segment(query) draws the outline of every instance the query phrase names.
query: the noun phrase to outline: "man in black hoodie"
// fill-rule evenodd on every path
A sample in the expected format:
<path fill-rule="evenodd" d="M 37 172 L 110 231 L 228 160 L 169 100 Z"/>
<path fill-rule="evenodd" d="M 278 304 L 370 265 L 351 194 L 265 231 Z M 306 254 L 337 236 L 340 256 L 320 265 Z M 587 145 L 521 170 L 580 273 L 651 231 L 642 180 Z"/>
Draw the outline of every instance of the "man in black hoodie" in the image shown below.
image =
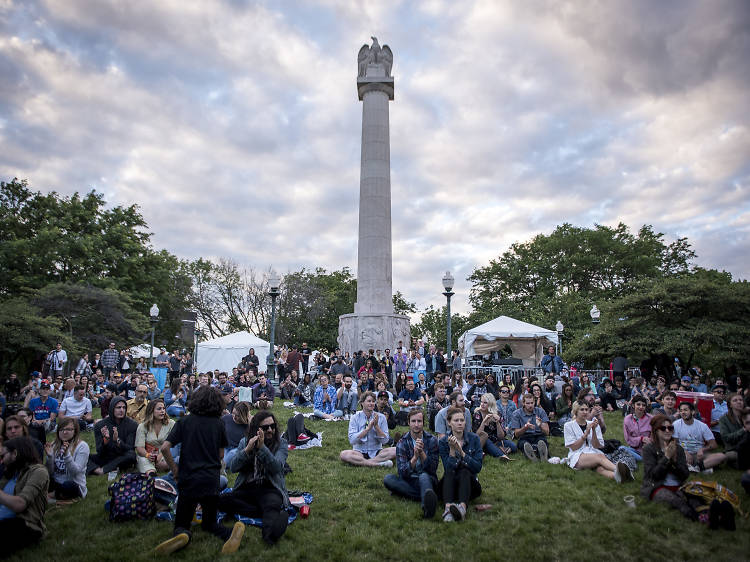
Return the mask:
<path fill-rule="evenodd" d="M 88 474 L 100 475 L 119 469 L 124 470 L 136 464 L 134 445 L 138 424 L 126 415 L 127 409 L 126 400 L 120 396 L 116 396 L 111 399 L 109 406 L 109 416 L 94 425 L 94 434 L 97 453 L 89 457 L 88 468 Z"/>

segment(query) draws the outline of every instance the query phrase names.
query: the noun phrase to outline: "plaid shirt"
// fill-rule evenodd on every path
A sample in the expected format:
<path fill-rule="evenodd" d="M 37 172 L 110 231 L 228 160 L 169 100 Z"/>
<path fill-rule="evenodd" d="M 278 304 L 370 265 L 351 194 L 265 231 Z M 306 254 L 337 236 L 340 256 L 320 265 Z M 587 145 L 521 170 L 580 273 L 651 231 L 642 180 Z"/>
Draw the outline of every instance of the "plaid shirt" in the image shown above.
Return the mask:
<path fill-rule="evenodd" d="M 402 479 L 407 480 L 417 476 L 424 471 L 437 479 L 436 473 L 439 461 L 438 439 L 427 432 L 423 432 L 423 437 L 424 451 L 427 457 L 423 464 L 420 459 L 412 470 L 410 461 L 414 454 L 414 441 L 409 432 L 400 439 L 396 447 L 397 466 L 399 475 Z"/>
<path fill-rule="evenodd" d="M 107 348 L 102 352 L 101 357 L 101 362 L 104 367 L 112 368 L 116 366 L 118 362 L 119 356 L 119 352 L 115 349 Z"/>

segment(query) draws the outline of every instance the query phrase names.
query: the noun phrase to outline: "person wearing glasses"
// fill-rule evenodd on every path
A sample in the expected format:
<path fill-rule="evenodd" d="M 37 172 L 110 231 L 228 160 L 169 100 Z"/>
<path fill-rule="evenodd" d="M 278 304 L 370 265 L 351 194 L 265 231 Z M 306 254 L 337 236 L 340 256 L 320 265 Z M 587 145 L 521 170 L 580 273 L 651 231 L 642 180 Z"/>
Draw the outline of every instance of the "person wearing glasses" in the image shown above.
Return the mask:
<path fill-rule="evenodd" d="M 230 516 L 237 515 L 253 518 L 262 518 L 262 539 L 269 545 L 275 544 L 286 531 L 288 519 L 286 511 L 290 504 L 285 481 L 284 468 L 288 454 L 288 444 L 286 439 L 281 436 L 275 416 L 269 411 L 260 411 L 253 416 L 248 425 L 247 435 L 240 441 L 237 451 L 228 464 L 229 471 L 238 473 L 232 492 L 220 495 L 218 509 Z"/>
<path fill-rule="evenodd" d="M 687 480 L 690 473 L 685 452 L 674 437 L 673 421 L 666 416 L 659 414 L 652 417 L 650 421 L 653 439 L 643 447 L 644 474 L 641 493 L 644 497 L 653 501 L 665 504 L 679 511 L 687 518 L 696 521 L 700 520 L 696 508 L 703 503 L 701 499 L 688 496 L 680 490 L 680 486 Z M 734 510 L 728 502 L 713 501 L 711 505 L 709 516 L 710 528 L 716 528 L 716 521 L 720 521 L 728 528 L 734 527 Z"/>
<path fill-rule="evenodd" d="M 728 413 L 728 404 L 725 399 L 726 393 L 726 386 L 722 384 L 717 384 L 712 387 L 712 393 L 714 397 L 713 406 L 711 413 L 711 419 L 710 426 L 718 444 L 723 445 L 719 424 L 719 420 Z"/>

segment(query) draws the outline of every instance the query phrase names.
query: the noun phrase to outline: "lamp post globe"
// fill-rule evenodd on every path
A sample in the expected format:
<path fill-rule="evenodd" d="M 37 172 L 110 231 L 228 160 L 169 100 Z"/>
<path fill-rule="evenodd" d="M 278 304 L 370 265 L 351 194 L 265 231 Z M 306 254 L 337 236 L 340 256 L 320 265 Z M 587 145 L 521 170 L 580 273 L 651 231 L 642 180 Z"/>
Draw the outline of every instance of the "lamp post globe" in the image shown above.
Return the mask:
<path fill-rule="evenodd" d="M 558 320 L 555 327 L 558 334 L 558 337 L 559 353 L 561 357 L 563 353 L 562 339 L 562 335 L 564 330 L 564 326 L 561 321 Z"/>

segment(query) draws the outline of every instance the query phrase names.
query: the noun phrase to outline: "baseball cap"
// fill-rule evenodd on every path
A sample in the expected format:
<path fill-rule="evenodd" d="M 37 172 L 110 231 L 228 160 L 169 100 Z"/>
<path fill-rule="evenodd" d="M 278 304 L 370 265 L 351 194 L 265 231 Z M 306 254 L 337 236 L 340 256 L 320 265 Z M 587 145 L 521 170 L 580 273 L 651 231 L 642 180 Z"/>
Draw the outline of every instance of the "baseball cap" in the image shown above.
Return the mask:
<path fill-rule="evenodd" d="M 51 387 L 49 383 L 49 381 L 45 380 L 40 384 L 40 389 L 50 389 Z"/>
<path fill-rule="evenodd" d="M 681 381 L 686 382 L 691 382 L 692 380 L 690 376 L 689 376 L 686 375 L 681 378 Z"/>

